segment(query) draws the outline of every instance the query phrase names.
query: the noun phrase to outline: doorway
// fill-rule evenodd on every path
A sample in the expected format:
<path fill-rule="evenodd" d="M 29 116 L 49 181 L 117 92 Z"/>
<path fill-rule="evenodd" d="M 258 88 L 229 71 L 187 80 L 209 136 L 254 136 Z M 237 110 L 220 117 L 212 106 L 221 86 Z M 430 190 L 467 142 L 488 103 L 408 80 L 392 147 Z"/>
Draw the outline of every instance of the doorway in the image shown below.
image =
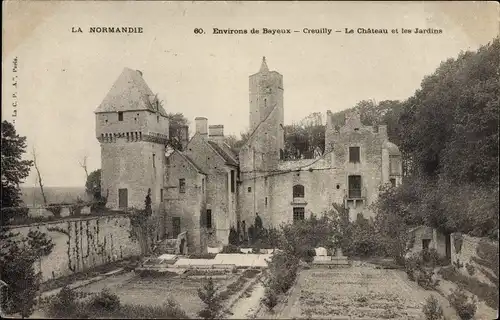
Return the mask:
<path fill-rule="evenodd" d="M 181 232 L 181 221 L 180 217 L 174 217 L 172 218 L 173 236 L 174 238 L 178 238 L 177 237 Z"/>
<path fill-rule="evenodd" d="M 128 206 L 128 191 L 125 187 L 125 189 L 119 189 L 118 195 L 119 201 L 119 209 L 126 209 Z"/>

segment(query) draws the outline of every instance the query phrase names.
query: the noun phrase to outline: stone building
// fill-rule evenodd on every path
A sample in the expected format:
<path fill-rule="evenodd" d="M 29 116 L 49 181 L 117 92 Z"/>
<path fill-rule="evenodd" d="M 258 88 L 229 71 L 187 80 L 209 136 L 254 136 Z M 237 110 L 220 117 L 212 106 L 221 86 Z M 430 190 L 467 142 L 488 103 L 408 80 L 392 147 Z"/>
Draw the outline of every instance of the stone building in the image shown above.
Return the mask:
<path fill-rule="evenodd" d="M 155 216 L 160 217 L 160 206 L 164 185 L 164 160 L 165 148 L 168 139 L 169 123 L 166 112 L 144 80 L 140 71 L 125 68 L 95 112 L 96 122 L 96 135 L 101 147 L 101 190 L 103 195 L 107 197 L 107 206 L 112 209 L 121 210 L 127 210 L 131 208 L 143 208 L 148 189 L 151 189 L 152 208 Z"/>
<path fill-rule="evenodd" d="M 284 160 L 284 93 L 283 76 L 275 71 L 270 71 L 264 57 L 259 71 L 249 77 L 249 121 L 251 134 L 237 156 L 224 141 L 224 125 L 208 125 L 208 118 L 200 117 L 195 118 L 196 132 L 188 142 L 187 128 L 181 128 L 181 150 L 169 151 L 167 145 L 169 125 L 165 112 L 144 81 L 141 72 L 125 69 L 96 112 L 96 135 L 101 144 L 102 170 L 102 189 L 108 196 L 108 205 L 112 208 L 142 207 L 147 189 L 151 187 L 153 207 L 160 217 L 159 230 L 160 237 L 172 236 L 188 231 L 188 245 L 199 251 L 209 246 L 227 244 L 231 227 L 245 235 L 258 212 L 265 228 L 307 218 L 313 213 L 319 215 L 331 209 L 334 202 L 350 208 L 350 218 L 354 220 L 359 212 L 368 218 L 374 215 L 368 208 L 378 197 L 379 187 L 385 184 L 400 185 L 402 173 L 401 155 L 396 145 L 388 141 L 386 125 L 366 126 L 361 123 L 359 113 L 351 113 L 341 125 L 333 124 L 331 111 L 327 112 L 324 153 L 315 151 L 314 159 Z"/>
<path fill-rule="evenodd" d="M 401 183 L 401 155 L 397 147 L 388 140 L 386 125 L 365 126 L 361 123 L 359 113 L 351 113 L 342 126 L 335 126 L 332 121 L 332 113 L 328 110 L 325 137 L 325 154 L 316 154 L 315 159 L 304 159 L 289 161 L 283 160 L 283 147 L 284 143 L 283 122 L 284 107 L 283 102 L 283 77 L 275 71 L 270 72 L 264 58 L 260 71 L 250 77 L 250 125 L 252 132 L 248 140 L 239 152 L 240 178 L 238 192 L 238 216 L 247 227 L 254 222 L 255 212 L 259 214 L 265 226 L 277 226 L 281 224 L 307 218 L 312 214 L 319 215 L 331 209 L 333 203 L 343 204 L 350 209 L 350 218 L 355 219 L 358 213 L 362 213 L 366 218 L 374 215 L 368 208 L 377 198 L 380 186 L 387 183 L 397 185 Z"/>

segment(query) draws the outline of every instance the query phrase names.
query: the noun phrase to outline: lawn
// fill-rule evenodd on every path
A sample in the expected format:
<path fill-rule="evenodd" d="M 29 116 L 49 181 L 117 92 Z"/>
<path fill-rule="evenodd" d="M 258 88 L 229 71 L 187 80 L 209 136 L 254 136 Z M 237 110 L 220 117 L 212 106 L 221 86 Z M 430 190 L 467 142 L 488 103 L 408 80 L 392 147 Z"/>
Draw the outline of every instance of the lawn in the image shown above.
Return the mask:
<path fill-rule="evenodd" d="M 354 266 L 350 268 L 334 269 L 314 269 L 304 270 L 300 272 L 297 284 L 293 289 L 287 304 L 278 318 L 320 318 L 359 319 L 420 319 L 422 304 L 431 292 L 421 289 L 414 283 L 409 282 L 401 271 L 378 269 L 368 266 Z"/>
<path fill-rule="evenodd" d="M 197 317 L 197 314 L 204 306 L 197 294 L 197 290 L 203 286 L 204 279 L 197 278 L 181 277 L 176 275 L 164 276 L 157 276 L 146 278 L 142 278 L 131 272 L 129 273 L 110 277 L 79 289 L 80 292 L 97 293 L 106 287 L 119 296 L 121 303 L 126 304 L 144 305 L 148 306 L 161 305 L 169 298 L 175 300 L 186 313 L 191 318 Z M 247 273 L 238 272 L 240 273 L 227 273 L 227 279 L 213 278 L 220 292 L 226 295 L 224 300 L 228 300 L 232 296 L 238 293 L 239 289 L 254 276 Z"/>

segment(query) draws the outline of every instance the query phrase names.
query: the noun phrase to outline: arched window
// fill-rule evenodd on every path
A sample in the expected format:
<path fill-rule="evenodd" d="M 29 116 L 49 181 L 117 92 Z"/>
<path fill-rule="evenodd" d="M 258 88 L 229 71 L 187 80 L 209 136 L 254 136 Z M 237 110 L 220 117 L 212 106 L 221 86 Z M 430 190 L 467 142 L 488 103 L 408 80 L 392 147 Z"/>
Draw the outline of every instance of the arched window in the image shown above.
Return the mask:
<path fill-rule="evenodd" d="M 304 198 L 304 194 L 305 194 L 304 190 L 304 186 L 302 185 L 296 185 L 294 186 L 293 187 L 293 198 Z"/>

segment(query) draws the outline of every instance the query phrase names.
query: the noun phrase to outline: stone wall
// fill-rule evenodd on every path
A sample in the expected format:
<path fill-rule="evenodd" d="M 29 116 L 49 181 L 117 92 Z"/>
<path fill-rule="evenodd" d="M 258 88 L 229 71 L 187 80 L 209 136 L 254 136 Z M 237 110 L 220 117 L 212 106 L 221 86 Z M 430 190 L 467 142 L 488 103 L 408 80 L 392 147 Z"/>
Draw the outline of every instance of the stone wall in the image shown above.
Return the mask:
<path fill-rule="evenodd" d="M 230 171 L 236 168 L 227 165 L 225 160 L 207 143 L 206 137 L 196 134 L 191 140 L 187 147 L 185 154 L 193 160 L 193 161 L 207 176 L 205 187 L 206 191 L 206 209 L 212 209 L 212 222 L 213 226 L 212 241 L 211 245 L 219 245 L 228 243 L 229 230 L 232 226 L 236 227 L 236 206 L 232 206 L 230 194 Z"/>
<path fill-rule="evenodd" d="M 471 236 L 455 233 L 451 235 L 451 260 L 453 265 L 460 266 L 458 269 L 463 275 L 471 276 L 468 272 L 466 266 L 468 264 L 472 264 L 475 270 L 472 276 L 483 282 L 492 284 L 490 280 L 480 271 L 480 268 L 485 268 L 476 262 L 479 258 L 477 252 L 478 246 L 481 246 L 483 241 L 487 242 L 490 246 L 496 246 L 496 251 L 498 256 L 498 242 L 493 242 L 483 238 L 471 237 Z M 488 267 L 486 271 L 493 273 Z M 495 259 L 495 256 L 490 258 Z"/>
<path fill-rule="evenodd" d="M 165 222 L 169 238 L 173 233 L 173 229 L 172 217 L 176 217 L 180 218 L 181 227 L 181 232 L 188 231 L 187 235 L 188 239 L 188 248 L 189 252 L 201 252 L 205 251 L 206 244 L 205 243 L 203 226 L 201 224 L 202 219 L 201 214 L 205 214 L 206 208 L 206 176 L 200 172 L 182 155 L 175 150 L 169 157 L 167 168 L 165 175 L 165 193 L 164 197 L 165 215 Z M 179 192 L 179 179 L 185 179 L 185 193 Z"/>
<path fill-rule="evenodd" d="M 129 239 L 130 222 L 128 216 L 116 215 L 117 216 L 89 217 L 21 226 L 11 227 L 12 232 L 18 232 L 25 237 L 30 229 L 46 233 L 52 240 L 55 245 L 50 255 L 42 258 L 41 263 L 42 279 L 45 281 L 56 278 L 87 270 L 94 267 L 140 254 L 140 247 L 138 243 Z M 39 270 L 40 263 L 35 263 L 35 269 Z"/>
<path fill-rule="evenodd" d="M 435 249 L 440 256 L 446 256 L 446 236 L 442 234 L 430 227 L 422 226 L 414 228 L 409 232 L 413 234 L 411 246 L 409 250 L 409 254 L 421 252 L 423 248 L 423 244 L 424 240 L 430 240 L 429 249 Z"/>

